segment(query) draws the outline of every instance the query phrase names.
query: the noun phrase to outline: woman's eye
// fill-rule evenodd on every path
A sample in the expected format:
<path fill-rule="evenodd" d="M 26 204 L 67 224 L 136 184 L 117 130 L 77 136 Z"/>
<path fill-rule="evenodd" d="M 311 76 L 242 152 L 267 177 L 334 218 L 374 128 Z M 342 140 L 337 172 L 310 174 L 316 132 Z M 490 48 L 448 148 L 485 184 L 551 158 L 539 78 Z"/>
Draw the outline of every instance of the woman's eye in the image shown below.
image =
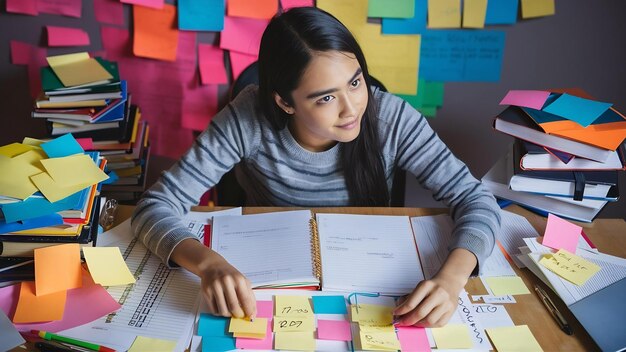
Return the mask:
<path fill-rule="evenodd" d="M 361 82 L 361 80 L 359 79 L 357 79 L 351 82 L 351 86 L 355 88 L 359 86 Z"/>
<path fill-rule="evenodd" d="M 318 103 L 327 103 L 333 100 L 335 98 L 332 96 L 328 95 L 318 100 Z"/>

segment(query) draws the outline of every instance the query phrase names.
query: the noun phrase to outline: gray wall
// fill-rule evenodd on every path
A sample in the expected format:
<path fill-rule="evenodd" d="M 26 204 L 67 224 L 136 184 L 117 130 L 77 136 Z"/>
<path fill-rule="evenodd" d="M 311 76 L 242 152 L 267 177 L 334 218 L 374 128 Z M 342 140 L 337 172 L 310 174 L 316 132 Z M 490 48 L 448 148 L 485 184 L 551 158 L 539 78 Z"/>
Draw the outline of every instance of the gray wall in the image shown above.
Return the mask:
<path fill-rule="evenodd" d="M 445 83 L 444 104 L 435 118 L 430 120 L 432 126 L 458 157 L 466 162 L 476 177 L 481 177 L 497 159 L 512 139 L 492 130 L 492 118 L 503 108 L 496 105 L 509 89 L 543 89 L 569 87 L 581 87 L 601 101 L 612 102 L 618 110 L 626 114 L 626 67 L 623 62 L 626 57 L 626 0 L 556 0 L 556 16 L 520 21 L 513 26 L 489 27 L 506 31 L 506 44 L 501 79 L 499 83 Z M 32 104 L 28 91 L 26 68 L 10 64 L 9 40 L 14 39 L 45 47 L 43 25 L 80 26 L 89 32 L 92 43 L 86 50 L 101 50 L 99 26 L 93 15 L 92 0 L 83 1 L 83 17 L 79 19 L 52 15 L 24 16 L 4 13 L 5 1 L 0 0 L 0 105 L 2 109 L 0 116 L 0 145 L 20 140 L 24 136 L 44 136 L 44 124 L 29 117 Z M 407 206 L 427 206 L 435 204 L 410 176 L 407 185 Z M 626 218 L 626 174 L 621 172 L 620 180 L 624 195 L 620 201 L 608 205 L 599 216 Z M 210 43 L 215 41 L 214 34 L 201 34 L 198 41 Z M 48 49 L 50 55 L 76 51 L 71 49 Z M 130 12 L 126 5 L 127 24 Z M 225 90 L 221 88 L 222 100 Z"/>

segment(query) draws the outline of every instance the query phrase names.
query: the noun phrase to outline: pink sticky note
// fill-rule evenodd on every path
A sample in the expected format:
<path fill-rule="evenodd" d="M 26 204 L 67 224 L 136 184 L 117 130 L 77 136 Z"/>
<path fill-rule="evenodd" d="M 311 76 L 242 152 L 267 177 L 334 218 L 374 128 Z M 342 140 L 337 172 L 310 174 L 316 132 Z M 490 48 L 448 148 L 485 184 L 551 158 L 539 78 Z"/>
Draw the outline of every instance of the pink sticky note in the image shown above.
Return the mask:
<path fill-rule="evenodd" d="M 317 332 L 317 338 L 321 340 L 349 341 L 352 340 L 350 324 L 348 321 L 342 320 L 337 321 L 335 320 L 318 320 L 317 323 L 318 327 Z"/>
<path fill-rule="evenodd" d="M 138 5 L 152 8 L 159 9 L 163 8 L 164 4 L 164 0 L 121 0 L 122 3 Z"/>
<path fill-rule="evenodd" d="M 233 77 L 233 80 L 236 80 L 243 70 L 256 61 L 257 61 L 258 57 L 257 55 L 251 55 L 238 52 L 234 51 L 229 52 L 232 73 Z"/>
<path fill-rule="evenodd" d="M 116 0 L 94 0 L 94 12 L 96 20 L 100 23 L 103 23 L 117 25 L 124 25 L 124 19 L 123 4 Z"/>
<path fill-rule="evenodd" d="M 202 84 L 227 84 L 228 80 L 223 57 L 223 50 L 208 44 L 198 44 L 198 52 L 199 68 L 202 81 Z"/>
<path fill-rule="evenodd" d="M 247 18 L 242 18 L 226 16 L 224 22 L 224 30 L 221 32 L 220 47 L 226 50 L 233 50 L 241 53 L 245 53 L 251 55 L 258 55 L 262 35 L 268 23 L 268 20 L 253 19 Z"/>
<path fill-rule="evenodd" d="M 266 331 L 266 335 L 264 339 L 237 338 L 236 339 L 236 348 L 241 349 L 271 350 L 273 345 L 273 334 L 271 330 L 272 323 L 272 319 L 268 319 L 267 329 Z"/>
<path fill-rule="evenodd" d="M 291 8 L 298 7 L 312 7 L 313 5 L 313 0 L 281 0 L 281 4 L 283 9 L 283 11 L 285 11 Z"/>
<path fill-rule="evenodd" d="M 271 319 L 273 316 L 273 301 L 257 301 L 257 317 Z"/>
<path fill-rule="evenodd" d="M 422 352 L 431 351 L 431 350 L 425 328 L 413 327 L 397 327 L 397 335 L 401 346 L 401 350 L 404 351 Z"/>
<path fill-rule="evenodd" d="M 37 0 L 6 0 L 6 11 L 9 13 L 14 13 L 30 15 L 36 16 L 39 13 L 37 7 Z"/>
<path fill-rule="evenodd" d="M 551 93 L 546 91 L 532 90 L 510 90 L 502 100 L 499 105 L 511 105 L 531 108 L 541 110 L 548 97 Z"/>
<path fill-rule="evenodd" d="M 48 37 L 48 45 L 52 47 L 67 46 L 85 46 L 90 44 L 89 36 L 87 32 L 79 28 L 60 27 L 54 26 L 46 26 Z"/>
<path fill-rule="evenodd" d="M 213 116 L 217 113 L 218 97 L 218 85 L 213 85 L 203 86 L 199 84 L 199 77 L 197 81 L 189 87 L 190 86 L 185 86 L 184 92 L 185 102 L 182 106 L 182 118 L 181 123 L 182 127 L 196 131 L 203 131 L 209 124 Z"/>
<path fill-rule="evenodd" d="M 38 0 L 37 3 L 38 12 L 43 13 L 61 15 L 72 17 L 80 18 L 82 14 L 82 0 Z"/>
<path fill-rule="evenodd" d="M 84 150 L 93 150 L 93 143 L 92 138 L 77 138 L 76 140 L 78 143 L 83 149 Z"/>
<path fill-rule="evenodd" d="M 545 246 L 556 249 L 564 249 L 572 253 L 576 253 L 577 244 L 582 231 L 581 227 L 558 217 L 552 214 L 549 214 L 545 231 L 542 243 Z"/>

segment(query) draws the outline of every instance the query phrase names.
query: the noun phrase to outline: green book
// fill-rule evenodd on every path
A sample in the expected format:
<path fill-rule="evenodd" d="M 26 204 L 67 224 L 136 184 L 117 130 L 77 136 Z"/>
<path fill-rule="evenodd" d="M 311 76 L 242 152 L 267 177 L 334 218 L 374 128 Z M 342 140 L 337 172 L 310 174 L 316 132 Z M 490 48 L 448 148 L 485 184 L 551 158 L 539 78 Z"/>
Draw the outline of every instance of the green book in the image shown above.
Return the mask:
<path fill-rule="evenodd" d="M 47 66 L 41 68 L 41 72 L 42 88 L 45 94 L 52 91 L 56 91 L 60 90 L 63 91 L 67 90 L 67 94 L 74 93 L 99 92 L 104 92 L 112 90 L 112 87 L 119 91 L 119 82 L 120 82 L 118 66 L 117 62 L 109 61 L 99 57 L 96 57 L 96 59 L 105 70 L 109 72 L 113 77 L 107 84 L 103 85 L 101 84 L 93 86 L 86 85 L 73 87 L 65 87 L 63 84 L 53 71 L 51 67 Z M 78 92 L 74 91 L 73 89 L 79 89 L 82 91 Z"/>

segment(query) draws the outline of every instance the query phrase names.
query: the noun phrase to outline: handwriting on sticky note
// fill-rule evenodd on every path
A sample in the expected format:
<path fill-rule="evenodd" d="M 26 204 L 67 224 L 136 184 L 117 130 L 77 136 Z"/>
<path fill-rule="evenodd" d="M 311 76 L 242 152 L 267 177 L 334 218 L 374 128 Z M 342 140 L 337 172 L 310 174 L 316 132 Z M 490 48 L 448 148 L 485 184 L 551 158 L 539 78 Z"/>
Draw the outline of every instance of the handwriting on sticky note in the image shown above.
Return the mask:
<path fill-rule="evenodd" d="M 393 314 L 392 316 L 393 307 L 382 306 L 378 305 L 362 304 L 357 305 L 351 305 L 351 314 L 353 322 L 359 322 L 360 325 L 370 325 L 379 326 L 390 325 L 393 320 Z"/>
<path fill-rule="evenodd" d="M 312 315 L 313 311 L 311 305 L 309 301 L 309 297 L 303 296 L 281 296 L 277 295 L 275 298 L 275 305 L 276 307 L 275 314 L 277 317 L 298 316 L 303 316 Z"/>
<path fill-rule="evenodd" d="M 395 332 L 366 332 L 360 331 L 361 345 L 362 349 L 367 350 L 378 350 L 382 348 L 386 350 L 399 350 L 401 347 L 398 339 Z"/>
<path fill-rule="evenodd" d="M 290 331 L 294 332 L 315 331 L 315 323 L 314 316 L 310 315 L 309 316 L 295 317 L 275 317 L 273 323 L 273 331 L 275 332 Z"/>
<path fill-rule="evenodd" d="M 360 331 L 365 332 L 393 332 L 395 331 L 395 327 L 391 324 L 387 325 L 361 325 L 360 323 L 359 328 L 360 326 Z"/>
<path fill-rule="evenodd" d="M 582 285 L 594 275 L 601 270 L 601 267 L 583 258 L 570 253 L 562 249 L 551 255 L 544 255 L 541 259 L 539 263 L 558 275 L 571 282 L 577 285 Z"/>

